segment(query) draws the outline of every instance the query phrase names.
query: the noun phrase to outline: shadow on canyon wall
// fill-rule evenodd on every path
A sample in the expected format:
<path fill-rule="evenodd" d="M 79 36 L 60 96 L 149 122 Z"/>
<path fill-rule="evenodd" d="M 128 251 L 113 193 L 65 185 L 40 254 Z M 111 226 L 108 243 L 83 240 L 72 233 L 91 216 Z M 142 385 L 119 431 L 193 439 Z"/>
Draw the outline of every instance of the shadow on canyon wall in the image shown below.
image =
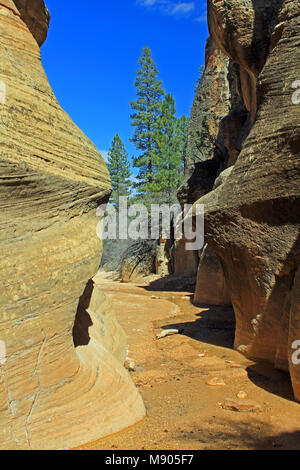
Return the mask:
<path fill-rule="evenodd" d="M 94 287 L 93 281 L 89 280 L 81 297 L 80 298 L 78 305 L 73 328 L 73 340 L 75 348 L 79 346 L 85 346 L 89 344 L 90 340 L 89 332 L 89 328 L 93 325 L 91 318 L 87 310 L 89 308 L 90 302 Z"/>

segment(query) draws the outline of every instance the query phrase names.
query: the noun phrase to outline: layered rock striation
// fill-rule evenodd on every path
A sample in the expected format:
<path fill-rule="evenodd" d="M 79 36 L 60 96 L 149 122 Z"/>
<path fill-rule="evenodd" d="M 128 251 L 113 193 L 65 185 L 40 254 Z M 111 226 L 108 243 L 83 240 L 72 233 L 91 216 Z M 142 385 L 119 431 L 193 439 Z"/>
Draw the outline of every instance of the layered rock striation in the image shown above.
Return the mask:
<path fill-rule="evenodd" d="M 49 14 L 42 0 L 0 0 L 0 75 L 1 91 L 0 114 L 0 241 L 1 250 L 0 381 L 0 449 L 45 449 L 70 448 L 120 430 L 143 418 L 145 411 L 142 401 L 123 366 L 126 353 L 126 342 L 123 331 L 117 323 L 110 304 L 91 280 L 99 267 L 101 256 L 101 244 L 96 235 L 96 207 L 107 201 L 111 192 L 109 176 L 104 161 L 94 146 L 77 127 L 60 107 L 50 87 L 41 63 L 39 45 L 46 39 Z"/>

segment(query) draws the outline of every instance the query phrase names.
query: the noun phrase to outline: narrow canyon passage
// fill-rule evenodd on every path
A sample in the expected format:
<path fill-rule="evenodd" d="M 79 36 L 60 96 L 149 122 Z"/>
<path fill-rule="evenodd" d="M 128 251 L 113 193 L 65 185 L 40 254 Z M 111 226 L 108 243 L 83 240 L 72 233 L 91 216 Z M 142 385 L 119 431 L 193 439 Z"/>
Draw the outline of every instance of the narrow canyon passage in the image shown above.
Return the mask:
<path fill-rule="evenodd" d="M 204 2 L 173 0 L 139 0 L 131 2 L 92 2 L 92 8 L 82 8 L 82 2 L 60 2 L 51 0 L 0 0 L 0 260 L 1 274 L 0 303 L 0 450 L 114 449 L 135 450 L 300 449 L 300 53 L 300 1 L 291 0 L 208 0 Z"/>
<path fill-rule="evenodd" d="M 119 433 L 81 447 L 80 450 L 123 450 L 158 449 L 162 450 L 233 449 L 300 449 L 300 406 L 293 401 L 293 393 L 288 375 L 274 369 L 272 365 L 251 362 L 232 348 L 234 335 L 234 319 L 230 309 L 218 308 L 200 308 L 192 305 L 190 292 L 180 291 L 172 292 L 168 283 L 163 290 L 155 290 L 157 285 L 162 289 L 162 284 L 155 282 L 155 277 L 148 278 L 146 284 L 124 284 L 107 279 L 107 274 L 99 273 L 94 280 L 111 299 L 119 321 L 126 332 L 128 341 L 128 356 L 134 360 L 137 369 L 130 373 L 143 398 L 147 411 L 147 417 L 136 425 Z M 156 334 L 168 328 L 178 329 L 181 333 L 156 340 Z"/>

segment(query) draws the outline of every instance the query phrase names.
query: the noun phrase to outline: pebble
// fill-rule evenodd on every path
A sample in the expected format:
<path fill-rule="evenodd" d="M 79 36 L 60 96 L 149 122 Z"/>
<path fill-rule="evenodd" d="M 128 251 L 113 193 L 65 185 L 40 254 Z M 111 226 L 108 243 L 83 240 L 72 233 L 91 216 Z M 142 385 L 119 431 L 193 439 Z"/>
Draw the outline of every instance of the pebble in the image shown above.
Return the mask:
<path fill-rule="evenodd" d="M 222 405 L 222 408 L 228 410 L 234 411 L 243 412 L 257 411 L 261 409 L 261 406 L 257 403 L 253 401 L 237 399 L 231 399 L 227 398 Z"/>
<path fill-rule="evenodd" d="M 216 377 L 209 379 L 206 383 L 207 385 L 212 386 L 225 386 L 226 384 L 223 379 L 218 377 Z"/>
<path fill-rule="evenodd" d="M 136 366 L 135 362 L 131 359 L 126 359 L 125 363 L 124 364 L 125 368 L 130 372 L 134 372 L 136 370 Z"/>
<path fill-rule="evenodd" d="M 179 330 L 177 329 L 167 329 L 160 332 L 160 333 L 156 335 L 156 338 L 157 340 L 165 337 L 174 335 L 179 334 Z"/>
<path fill-rule="evenodd" d="M 237 395 L 237 398 L 242 399 L 248 398 L 247 397 L 247 393 L 243 391 L 239 391 Z"/>

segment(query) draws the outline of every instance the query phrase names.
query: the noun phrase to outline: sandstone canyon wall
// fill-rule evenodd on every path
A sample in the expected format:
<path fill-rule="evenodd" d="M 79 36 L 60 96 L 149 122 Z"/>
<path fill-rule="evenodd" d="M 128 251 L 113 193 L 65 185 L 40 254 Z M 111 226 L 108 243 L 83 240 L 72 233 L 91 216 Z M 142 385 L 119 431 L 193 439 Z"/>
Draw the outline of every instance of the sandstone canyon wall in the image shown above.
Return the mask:
<path fill-rule="evenodd" d="M 300 79 L 300 4 L 291 0 L 208 0 L 208 18 L 211 40 L 227 59 L 221 58 L 222 63 L 228 63 L 228 73 L 223 83 L 211 81 L 207 89 L 218 90 L 220 95 L 229 93 L 229 113 L 221 120 L 217 111 L 214 120 L 222 135 L 225 151 L 219 159 L 220 165 L 209 170 L 209 178 L 203 183 L 199 169 L 195 188 L 194 180 L 188 179 L 184 193 L 194 195 L 199 194 L 198 203 L 205 204 L 205 240 L 210 251 L 218 260 L 214 284 L 219 285 L 220 265 L 223 271 L 229 296 L 236 314 L 236 328 L 235 347 L 249 358 L 270 361 L 277 367 L 290 373 L 296 400 L 300 401 L 300 367 L 292 360 L 294 341 L 300 340 L 299 293 L 300 239 L 300 105 L 292 99 L 294 83 Z M 200 169 L 205 160 L 214 159 L 215 151 L 207 147 L 200 161 Z M 204 271 L 199 271 L 202 293 L 205 286 L 205 270 L 207 266 L 204 262 Z M 203 131 L 203 117 L 197 123 Z M 192 164 L 192 175 L 197 169 L 197 164 Z M 210 272 L 210 283 L 214 275 Z M 210 70 L 208 61 L 205 69 Z M 217 129 L 212 136 L 219 134 Z"/>
<path fill-rule="evenodd" d="M 0 449 L 45 449 L 70 448 L 120 430 L 142 419 L 145 412 L 143 403 L 123 365 L 126 352 L 126 340 L 108 301 L 91 280 L 99 267 L 101 255 L 101 244 L 96 235 L 96 207 L 107 200 L 110 194 L 110 179 L 104 162 L 94 146 L 76 126 L 60 107 L 50 87 L 41 63 L 39 47 L 46 38 L 49 21 L 49 14 L 42 0 L 0 0 L 0 167 L 0 244 L 1 248 L 0 381 Z"/>

